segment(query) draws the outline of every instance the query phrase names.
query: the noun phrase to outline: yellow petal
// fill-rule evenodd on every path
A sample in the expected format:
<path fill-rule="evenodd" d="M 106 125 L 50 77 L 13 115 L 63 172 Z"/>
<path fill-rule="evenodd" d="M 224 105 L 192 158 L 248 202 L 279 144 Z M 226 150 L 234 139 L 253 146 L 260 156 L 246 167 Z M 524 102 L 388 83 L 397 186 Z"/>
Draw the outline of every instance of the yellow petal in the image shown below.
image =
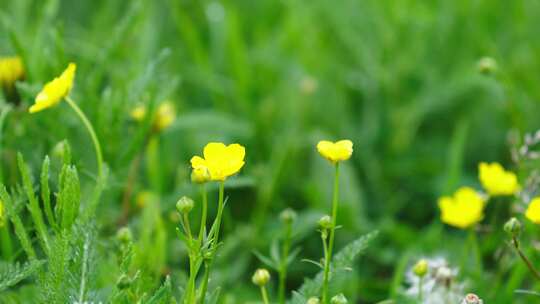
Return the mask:
<path fill-rule="evenodd" d="M 70 91 L 72 88 L 75 75 L 76 67 L 75 63 L 70 63 L 64 72 L 58 77 L 54 79 L 50 82 L 46 84 L 36 97 L 34 105 L 30 107 L 29 112 L 34 113 L 45 109 L 53 106 L 57 104 L 70 93 Z"/>
<path fill-rule="evenodd" d="M 348 160 L 351 156 L 353 152 L 353 143 L 349 140 L 341 140 L 335 143 L 328 141 L 324 140 L 317 143 L 317 149 L 320 154 L 325 158 L 333 163 L 341 161 Z"/>
<path fill-rule="evenodd" d="M 540 224 L 540 197 L 536 197 L 530 202 L 525 214 L 526 217 L 531 221 L 536 224 Z"/>

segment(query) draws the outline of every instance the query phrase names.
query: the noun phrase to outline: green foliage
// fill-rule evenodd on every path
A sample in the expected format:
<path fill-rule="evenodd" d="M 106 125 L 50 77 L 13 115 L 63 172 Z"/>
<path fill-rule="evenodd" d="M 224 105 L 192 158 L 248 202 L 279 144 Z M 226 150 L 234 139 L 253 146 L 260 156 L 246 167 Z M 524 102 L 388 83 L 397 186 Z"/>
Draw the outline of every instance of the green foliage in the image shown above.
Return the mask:
<path fill-rule="evenodd" d="M 335 276 L 341 272 L 352 270 L 354 259 L 366 250 L 370 242 L 377 236 L 378 232 L 372 232 L 353 241 L 338 252 L 333 258 L 331 264 L 331 271 L 333 276 Z M 293 295 L 293 297 L 290 303 L 295 304 L 306 303 L 309 298 L 313 296 L 319 296 L 323 281 L 323 272 L 321 269 L 313 279 L 306 279 L 304 283 Z"/>
<path fill-rule="evenodd" d="M 46 261 L 40 260 L 32 260 L 21 265 L 20 263 L 4 263 L 0 264 L 0 292 L 5 290 L 14 285 L 27 278 L 36 272 Z"/>

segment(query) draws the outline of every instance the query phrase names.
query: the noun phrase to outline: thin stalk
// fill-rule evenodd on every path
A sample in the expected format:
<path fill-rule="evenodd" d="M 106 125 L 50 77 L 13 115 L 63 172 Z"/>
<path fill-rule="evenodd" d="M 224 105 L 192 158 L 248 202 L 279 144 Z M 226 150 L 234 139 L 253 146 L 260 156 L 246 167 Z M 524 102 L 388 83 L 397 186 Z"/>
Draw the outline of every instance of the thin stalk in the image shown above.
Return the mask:
<path fill-rule="evenodd" d="M 419 303 L 422 303 L 423 295 L 423 276 L 419 278 L 419 286 L 418 297 Z"/>
<path fill-rule="evenodd" d="M 9 227 L 9 222 L 8 224 L 7 219 L 4 220 L 7 222 L 5 222 L 3 227 L 0 227 L 0 236 L 2 247 L 2 255 L 3 259 L 10 262 L 13 256 L 13 247 L 11 235 Z"/>
<path fill-rule="evenodd" d="M 210 274 L 212 264 L 215 254 L 219 239 L 221 220 L 223 214 L 224 204 L 224 181 L 221 181 L 219 185 L 218 210 L 215 221 L 215 230 L 211 240 L 212 242 L 210 252 L 210 256 L 206 262 L 205 260 L 205 271 L 201 288 L 201 294 L 200 292 L 201 299 L 201 303 L 204 303 L 207 287 L 209 279 L 209 272 Z"/>
<path fill-rule="evenodd" d="M 193 239 L 190 226 L 188 214 L 183 212 L 182 217 L 182 225 L 187 236 L 189 255 L 189 273 L 190 273 L 188 281 L 187 295 L 185 301 L 186 304 L 196 304 L 195 297 L 196 299 L 195 288 L 195 281 L 197 273 L 196 269 L 196 252 L 194 252 Z"/>
<path fill-rule="evenodd" d="M 536 270 L 531 262 L 525 255 L 522 251 L 520 247 L 519 242 L 515 236 L 513 236 L 512 239 L 512 244 L 520 257 L 526 265 L 527 267 L 533 275 L 537 280 L 540 280 L 540 273 Z"/>
<path fill-rule="evenodd" d="M 200 292 L 200 303 L 203 304 L 205 303 L 205 297 L 206 295 L 209 278 L 210 267 L 208 262 L 205 262 L 205 269 L 203 277 L 203 279 Z"/>
<path fill-rule="evenodd" d="M 328 287 L 330 271 L 330 265 L 332 257 L 332 253 L 334 244 L 335 233 L 337 214 L 338 210 L 339 188 L 339 162 L 336 162 L 335 166 L 334 187 L 333 191 L 332 212 L 332 227 L 330 228 L 330 232 L 327 256 L 325 259 L 324 272 L 323 282 L 322 299 L 323 304 L 328 304 Z"/>
<path fill-rule="evenodd" d="M 265 286 L 261 286 L 260 288 L 263 301 L 264 304 L 269 304 L 269 302 L 267 292 Z"/>
<path fill-rule="evenodd" d="M 207 198 L 207 194 L 206 183 L 205 183 L 201 185 L 202 204 L 202 212 L 200 225 L 199 238 L 199 245 L 203 244 L 202 243 L 205 230 L 206 226 L 207 210 L 208 203 Z"/>
<path fill-rule="evenodd" d="M 476 267 L 476 271 L 475 275 L 480 276 L 482 272 L 483 265 L 482 264 L 482 258 L 478 241 L 476 234 L 473 228 L 469 232 L 469 240 L 468 238 L 469 244 L 468 248 L 469 247 L 474 258 L 474 263 Z"/>
<path fill-rule="evenodd" d="M 281 261 L 279 275 L 279 290 L 278 288 L 279 302 L 281 304 L 285 304 L 285 292 L 288 262 L 288 258 L 290 247 L 291 238 L 292 232 L 292 226 L 291 222 L 286 222 L 286 228 L 284 242 L 281 257 Z"/>
<path fill-rule="evenodd" d="M 99 181 L 103 176 L 102 165 L 103 167 L 103 159 L 101 147 L 99 141 L 92 125 L 86 116 L 83 112 L 73 100 L 68 96 L 66 96 L 66 100 L 69 105 L 79 117 L 83 123 L 89 134 L 93 143 L 95 151 L 97 164 L 98 168 L 97 175 Z"/>

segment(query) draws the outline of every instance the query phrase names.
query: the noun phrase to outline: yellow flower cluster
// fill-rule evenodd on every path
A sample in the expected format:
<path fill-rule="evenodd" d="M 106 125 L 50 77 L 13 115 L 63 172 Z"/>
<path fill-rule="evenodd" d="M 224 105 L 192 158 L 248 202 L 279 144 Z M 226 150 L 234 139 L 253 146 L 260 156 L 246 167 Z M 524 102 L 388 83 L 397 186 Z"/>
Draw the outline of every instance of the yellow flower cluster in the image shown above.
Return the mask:
<path fill-rule="evenodd" d="M 226 178 L 235 174 L 244 166 L 245 148 L 238 144 L 234 144 L 226 145 L 222 143 L 211 142 L 204 147 L 203 154 L 204 158 L 199 156 L 195 156 L 191 158 L 191 164 L 195 174 L 200 174 L 203 179 L 205 174 L 211 181 L 224 181 Z"/>
<path fill-rule="evenodd" d="M 441 220 L 445 223 L 463 229 L 471 226 L 481 221 L 483 217 L 483 212 L 485 205 L 485 200 L 480 193 L 469 187 L 462 187 L 456 191 L 453 197 L 441 197 L 438 203 L 441 213 Z M 478 176 L 482 186 L 490 196 L 496 196 L 513 195 L 519 191 L 519 185 L 516 174 L 510 171 L 506 171 L 500 164 L 495 162 L 491 163 L 481 162 L 478 167 Z"/>
<path fill-rule="evenodd" d="M 5 88 L 12 88 L 16 81 L 23 79 L 25 75 L 24 68 L 21 58 L 16 56 L 14 57 L 6 57 L 0 58 L 0 84 Z"/>
<path fill-rule="evenodd" d="M 506 171 L 500 164 L 495 162 L 489 164 L 483 162 L 479 164 L 479 179 L 482 185 L 489 195 L 495 196 L 510 195 L 515 194 L 519 189 L 519 185 L 517 180 L 517 176 L 511 171 Z"/>
<path fill-rule="evenodd" d="M 58 77 L 54 78 L 51 82 L 47 83 L 43 88 L 38 94 L 35 99 L 35 104 L 30 107 L 29 110 L 30 113 L 35 113 L 56 105 L 64 98 L 68 96 L 73 86 L 74 79 L 76 70 L 76 64 L 70 63 L 63 73 Z"/>
<path fill-rule="evenodd" d="M 154 121 L 152 123 L 152 128 L 158 132 L 163 130 L 169 127 L 174 121 L 176 117 L 176 111 L 174 106 L 171 101 L 166 101 L 161 103 L 156 110 L 155 115 Z M 131 117 L 135 120 L 140 122 L 144 120 L 147 114 L 147 108 L 144 106 L 136 106 L 131 112 Z"/>
<path fill-rule="evenodd" d="M 317 149 L 321 156 L 322 156 L 334 164 L 340 161 L 344 161 L 349 159 L 353 152 L 353 145 L 352 141 L 348 140 L 341 140 L 336 142 L 332 142 L 324 140 L 317 143 Z"/>
<path fill-rule="evenodd" d="M 441 211 L 441 220 L 445 223 L 452 226 L 463 229 L 467 228 L 481 221 L 484 215 L 483 213 L 485 205 L 485 200 L 480 194 L 470 187 L 461 187 L 456 191 L 452 197 L 448 196 L 444 196 L 439 199 L 438 204 Z"/>

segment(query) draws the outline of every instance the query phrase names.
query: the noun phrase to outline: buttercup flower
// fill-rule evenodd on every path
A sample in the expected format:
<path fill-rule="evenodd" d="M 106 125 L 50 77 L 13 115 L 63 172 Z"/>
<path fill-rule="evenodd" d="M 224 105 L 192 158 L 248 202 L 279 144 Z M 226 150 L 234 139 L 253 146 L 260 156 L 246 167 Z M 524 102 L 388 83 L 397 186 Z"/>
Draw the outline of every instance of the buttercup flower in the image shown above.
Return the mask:
<path fill-rule="evenodd" d="M 540 224 L 540 197 L 536 197 L 531 200 L 531 201 L 526 211 L 525 216 L 531 221 L 536 224 Z"/>
<path fill-rule="evenodd" d="M 341 140 L 334 143 L 333 142 L 322 140 L 317 145 L 317 149 L 320 154 L 325 158 L 333 163 L 338 163 L 336 162 L 348 160 L 351 156 L 353 152 L 353 145 L 352 141 L 348 140 Z"/>
<path fill-rule="evenodd" d="M 452 197 L 444 196 L 439 199 L 438 204 L 441 211 L 441 220 L 445 223 L 452 226 L 463 229 L 467 228 L 479 222 L 483 219 L 483 213 L 485 202 L 483 198 L 473 189 L 469 187 L 460 187 Z"/>
<path fill-rule="evenodd" d="M 499 195 L 511 195 L 518 191 L 519 187 L 516 175 L 512 172 L 503 170 L 505 169 L 499 164 L 495 162 L 490 164 L 483 162 L 479 164 L 479 178 L 482 185 L 490 195 L 496 196 Z"/>
<path fill-rule="evenodd" d="M 154 120 L 152 124 L 153 129 L 157 131 L 161 131 L 169 127 L 174 121 L 176 117 L 176 112 L 173 104 L 169 101 L 165 101 L 158 106 L 155 113 Z M 135 120 L 140 122 L 144 120 L 147 114 L 147 110 L 145 106 L 136 106 L 131 112 L 131 117 Z"/>
<path fill-rule="evenodd" d="M 14 57 L 6 57 L 0 58 L 0 85 L 6 89 L 12 89 L 16 81 L 23 79 L 25 74 L 24 71 L 24 67 L 21 58 L 16 56 Z"/>
<path fill-rule="evenodd" d="M 61 75 L 45 85 L 42 90 L 35 99 L 35 104 L 30 107 L 29 112 L 32 113 L 38 112 L 53 106 L 57 104 L 70 93 L 73 85 L 76 70 L 76 66 L 74 63 L 70 63 L 66 69 Z"/>
<path fill-rule="evenodd" d="M 223 181 L 228 177 L 237 173 L 244 165 L 245 149 L 244 147 L 238 144 L 231 144 L 227 146 L 222 143 L 211 142 L 205 146 L 203 153 L 204 157 L 195 156 L 191 158 L 192 169 L 197 170 L 201 168 L 206 168 L 210 174 L 210 179 L 214 181 Z"/>

